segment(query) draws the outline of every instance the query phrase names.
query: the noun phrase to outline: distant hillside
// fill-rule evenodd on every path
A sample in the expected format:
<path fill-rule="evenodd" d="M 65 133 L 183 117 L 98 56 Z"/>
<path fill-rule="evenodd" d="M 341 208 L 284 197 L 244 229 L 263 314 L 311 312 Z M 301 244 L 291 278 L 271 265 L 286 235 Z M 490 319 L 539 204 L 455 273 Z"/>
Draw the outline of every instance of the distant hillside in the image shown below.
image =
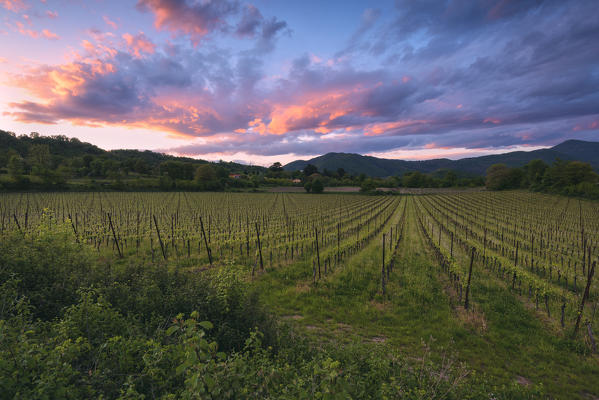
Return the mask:
<path fill-rule="evenodd" d="M 60 135 L 56 136 L 24 135 L 17 136 L 12 133 L 0 130 L 0 166 L 5 165 L 8 160 L 6 158 L 11 152 L 15 152 L 25 159 L 28 155 L 30 145 L 48 145 L 50 154 L 55 160 L 55 164 L 64 161 L 89 156 L 103 160 L 111 160 L 121 163 L 125 163 L 142 160 L 150 171 L 158 167 L 165 161 L 176 161 L 199 165 L 208 163 L 208 161 L 184 157 L 178 157 L 152 151 L 128 150 L 114 150 L 108 151 L 86 142 L 82 142 L 76 138 L 70 138 Z M 246 165 L 230 162 L 222 162 L 218 165 L 225 167 L 228 171 L 238 173 L 252 171 L 262 172 L 267 170 L 263 167 Z"/>
<path fill-rule="evenodd" d="M 522 151 L 510 152 L 502 154 L 460 159 L 461 160 L 438 159 L 419 161 L 412 161 L 385 159 L 348 153 L 330 153 L 308 160 L 298 160 L 285 165 L 284 169 L 290 171 L 301 170 L 308 164 L 315 165 L 321 172 L 325 169 L 332 171 L 342 168 L 348 173 L 355 175 L 363 173 L 369 176 L 380 177 L 402 175 L 407 172 L 418 171 L 425 173 L 431 173 L 439 170 L 450 169 L 465 175 L 484 175 L 488 167 L 494 164 L 502 163 L 512 167 L 521 166 L 535 159 L 540 159 L 550 164 L 558 158 L 565 160 L 576 160 L 589 162 L 595 170 L 599 170 L 599 142 L 591 142 L 576 140 L 569 140 L 551 148 L 536 150 L 528 152 Z"/>

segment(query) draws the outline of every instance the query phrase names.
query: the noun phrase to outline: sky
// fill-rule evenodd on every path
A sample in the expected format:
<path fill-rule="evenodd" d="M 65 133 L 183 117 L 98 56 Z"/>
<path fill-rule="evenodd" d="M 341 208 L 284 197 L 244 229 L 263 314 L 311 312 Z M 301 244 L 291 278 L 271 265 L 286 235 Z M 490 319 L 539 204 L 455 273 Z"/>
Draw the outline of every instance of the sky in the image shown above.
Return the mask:
<path fill-rule="evenodd" d="M 548 147 L 569 139 L 599 140 L 599 23 L 596 0 L 403 0 L 389 1 L 179 0 L 0 0 L 0 129 L 22 134 L 66 135 L 109 149 L 146 149 L 204 159 L 235 161 L 260 165 L 304 159 L 330 152 L 347 152 L 402 159 L 457 158 Z"/>

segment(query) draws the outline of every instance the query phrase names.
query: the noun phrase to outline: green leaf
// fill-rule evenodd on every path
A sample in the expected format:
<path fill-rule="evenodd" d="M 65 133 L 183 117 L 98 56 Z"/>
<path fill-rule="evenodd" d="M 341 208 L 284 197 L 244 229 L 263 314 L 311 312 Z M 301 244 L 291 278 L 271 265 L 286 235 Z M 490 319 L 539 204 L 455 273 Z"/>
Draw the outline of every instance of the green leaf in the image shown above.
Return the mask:
<path fill-rule="evenodd" d="M 173 325 L 166 330 L 166 334 L 169 336 L 170 336 L 179 329 L 179 326 L 175 325 Z"/>
<path fill-rule="evenodd" d="M 213 328 L 213 324 L 211 322 L 207 321 L 204 321 L 199 323 L 200 326 L 205 329 L 208 330 Z"/>
<path fill-rule="evenodd" d="M 186 364 L 184 363 L 180 365 L 176 368 L 176 375 L 180 375 L 180 374 L 184 373 L 187 368 Z"/>

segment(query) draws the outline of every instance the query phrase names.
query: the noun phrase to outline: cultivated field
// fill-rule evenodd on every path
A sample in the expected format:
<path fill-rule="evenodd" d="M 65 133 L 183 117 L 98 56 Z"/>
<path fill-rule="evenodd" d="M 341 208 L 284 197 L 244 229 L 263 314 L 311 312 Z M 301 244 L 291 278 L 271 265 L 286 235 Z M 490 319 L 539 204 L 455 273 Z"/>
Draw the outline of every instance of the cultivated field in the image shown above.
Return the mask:
<path fill-rule="evenodd" d="M 28 238 L 53 225 L 64 226 L 73 241 L 90 248 L 101 265 L 138 264 L 201 274 L 236 267 L 270 310 L 313 343 L 342 346 L 358 343 L 372 344 L 420 360 L 423 349 L 439 365 L 464 363 L 465 375 L 484 375 L 497 385 L 534 388 L 555 398 L 597 398 L 599 394 L 599 363 L 594 335 L 599 331 L 599 287 L 595 273 L 599 235 L 599 203 L 525 192 L 446 192 L 437 194 L 389 196 L 372 196 L 335 194 L 313 195 L 289 193 L 240 194 L 222 193 L 53 193 L 0 195 L 0 230 L 4 241 L 16 232 Z"/>

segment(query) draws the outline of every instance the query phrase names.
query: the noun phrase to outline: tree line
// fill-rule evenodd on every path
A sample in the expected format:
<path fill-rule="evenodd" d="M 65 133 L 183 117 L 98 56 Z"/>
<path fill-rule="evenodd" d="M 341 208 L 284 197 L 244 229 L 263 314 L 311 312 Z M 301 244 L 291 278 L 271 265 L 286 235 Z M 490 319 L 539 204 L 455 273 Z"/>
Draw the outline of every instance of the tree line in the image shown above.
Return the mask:
<path fill-rule="evenodd" d="M 578 161 L 566 161 L 558 159 L 550 165 L 541 160 L 534 160 L 521 167 L 509 167 L 504 164 L 495 164 L 488 168 L 485 183 L 487 188 L 491 190 L 524 189 L 550 193 L 599 199 L 599 176 L 589 163 Z"/>

